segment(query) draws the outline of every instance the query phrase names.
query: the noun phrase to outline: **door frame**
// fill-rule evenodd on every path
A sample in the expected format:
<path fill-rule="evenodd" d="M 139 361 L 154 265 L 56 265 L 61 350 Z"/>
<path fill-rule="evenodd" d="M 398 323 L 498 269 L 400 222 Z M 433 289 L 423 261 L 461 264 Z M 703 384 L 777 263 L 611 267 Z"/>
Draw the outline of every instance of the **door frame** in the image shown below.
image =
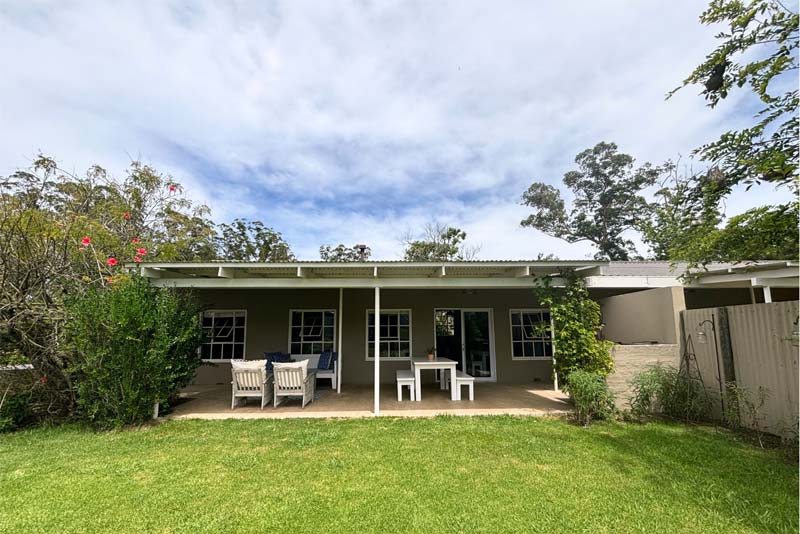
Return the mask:
<path fill-rule="evenodd" d="M 445 311 L 449 310 L 459 312 L 461 316 L 461 350 L 462 348 L 461 361 L 462 369 L 466 370 L 466 352 L 464 320 L 464 312 L 487 312 L 489 325 L 489 346 L 490 356 L 491 376 L 487 377 L 475 377 L 476 382 L 497 382 L 497 372 L 495 348 L 494 315 L 493 308 L 479 308 L 447 307 L 442 306 L 433 308 L 432 318 L 434 346 L 434 351 L 437 351 L 436 318 L 437 311 Z"/>

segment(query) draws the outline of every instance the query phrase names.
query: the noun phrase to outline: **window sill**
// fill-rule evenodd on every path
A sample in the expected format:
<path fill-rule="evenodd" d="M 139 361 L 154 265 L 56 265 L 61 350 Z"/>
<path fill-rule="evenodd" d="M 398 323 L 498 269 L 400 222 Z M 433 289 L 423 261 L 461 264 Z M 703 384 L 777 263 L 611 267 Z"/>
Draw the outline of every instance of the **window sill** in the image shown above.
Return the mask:
<path fill-rule="evenodd" d="M 543 356 L 541 357 L 512 357 L 512 361 L 542 361 L 551 360 L 554 358 L 551 356 Z"/>

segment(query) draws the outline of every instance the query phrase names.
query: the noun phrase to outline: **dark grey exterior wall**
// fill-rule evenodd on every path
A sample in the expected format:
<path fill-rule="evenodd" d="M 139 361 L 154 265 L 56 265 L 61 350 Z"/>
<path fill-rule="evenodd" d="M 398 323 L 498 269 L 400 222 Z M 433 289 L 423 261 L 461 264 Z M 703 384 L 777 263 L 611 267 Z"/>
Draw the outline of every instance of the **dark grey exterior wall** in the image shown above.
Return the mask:
<path fill-rule="evenodd" d="M 535 308 L 540 307 L 531 289 L 469 290 L 455 289 L 439 290 L 386 289 L 381 291 L 381 309 L 410 309 L 412 325 L 412 350 L 414 355 L 423 356 L 427 348 L 434 346 L 434 308 L 491 308 L 497 381 L 503 383 L 551 382 L 552 362 L 548 360 L 512 360 L 509 310 L 515 308 Z M 304 290 L 284 289 L 216 289 L 198 291 L 202 304 L 209 309 L 247 309 L 246 355 L 248 359 L 262 358 L 265 351 L 288 351 L 289 315 L 291 309 L 337 309 L 339 289 L 308 289 Z M 342 369 L 342 384 L 372 384 L 374 368 L 372 360 L 366 360 L 366 310 L 374 308 L 374 291 L 370 289 L 344 289 Z M 229 364 L 204 365 L 198 372 L 194 382 L 202 384 L 230 383 Z M 408 368 L 408 361 L 385 361 L 381 361 L 381 383 L 393 383 L 396 370 Z"/>

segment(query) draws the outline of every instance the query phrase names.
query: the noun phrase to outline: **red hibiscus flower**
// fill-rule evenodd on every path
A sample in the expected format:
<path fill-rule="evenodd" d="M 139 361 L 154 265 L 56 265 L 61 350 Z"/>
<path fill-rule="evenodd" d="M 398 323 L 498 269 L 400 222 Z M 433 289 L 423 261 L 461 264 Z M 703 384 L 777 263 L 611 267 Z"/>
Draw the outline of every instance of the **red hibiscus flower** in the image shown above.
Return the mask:
<path fill-rule="evenodd" d="M 87 236 L 88 237 L 83 237 L 82 241 L 81 239 L 81 244 L 85 246 L 90 244 L 91 243 L 91 239 Z"/>
<path fill-rule="evenodd" d="M 132 243 L 135 244 L 140 242 L 140 239 L 135 237 L 135 238 L 132 239 Z"/>
<path fill-rule="evenodd" d="M 136 250 L 137 254 L 141 255 L 145 255 L 147 254 L 147 250 L 144 248 L 139 248 Z"/>
<path fill-rule="evenodd" d="M 42 376 L 39 380 L 39 382 L 43 384 L 47 382 L 48 380 L 46 376 Z"/>
<path fill-rule="evenodd" d="M 171 184 L 169 186 L 169 191 L 171 192 L 175 192 L 177 188 L 176 187 L 175 185 Z"/>
<path fill-rule="evenodd" d="M 112 266 L 112 267 L 117 265 L 118 261 L 117 259 L 113 257 L 109 257 L 106 262 L 108 266 Z"/>
<path fill-rule="evenodd" d="M 130 214 L 129 212 L 125 212 L 123 215 L 124 219 L 130 219 Z"/>
<path fill-rule="evenodd" d="M 142 261 L 141 257 L 139 257 L 138 255 L 133 257 L 134 262 L 140 263 Z"/>

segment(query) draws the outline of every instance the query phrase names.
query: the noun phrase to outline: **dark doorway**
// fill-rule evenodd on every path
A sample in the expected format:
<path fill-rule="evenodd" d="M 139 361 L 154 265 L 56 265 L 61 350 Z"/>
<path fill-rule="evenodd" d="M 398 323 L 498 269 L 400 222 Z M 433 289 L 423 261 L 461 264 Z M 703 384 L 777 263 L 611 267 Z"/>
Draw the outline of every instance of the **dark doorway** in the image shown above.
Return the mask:
<path fill-rule="evenodd" d="M 462 370 L 462 355 L 463 351 L 462 340 L 462 320 L 460 310 L 436 309 L 435 314 L 436 344 L 436 353 L 437 357 L 443 357 L 458 361 L 457 369 Z"/>

